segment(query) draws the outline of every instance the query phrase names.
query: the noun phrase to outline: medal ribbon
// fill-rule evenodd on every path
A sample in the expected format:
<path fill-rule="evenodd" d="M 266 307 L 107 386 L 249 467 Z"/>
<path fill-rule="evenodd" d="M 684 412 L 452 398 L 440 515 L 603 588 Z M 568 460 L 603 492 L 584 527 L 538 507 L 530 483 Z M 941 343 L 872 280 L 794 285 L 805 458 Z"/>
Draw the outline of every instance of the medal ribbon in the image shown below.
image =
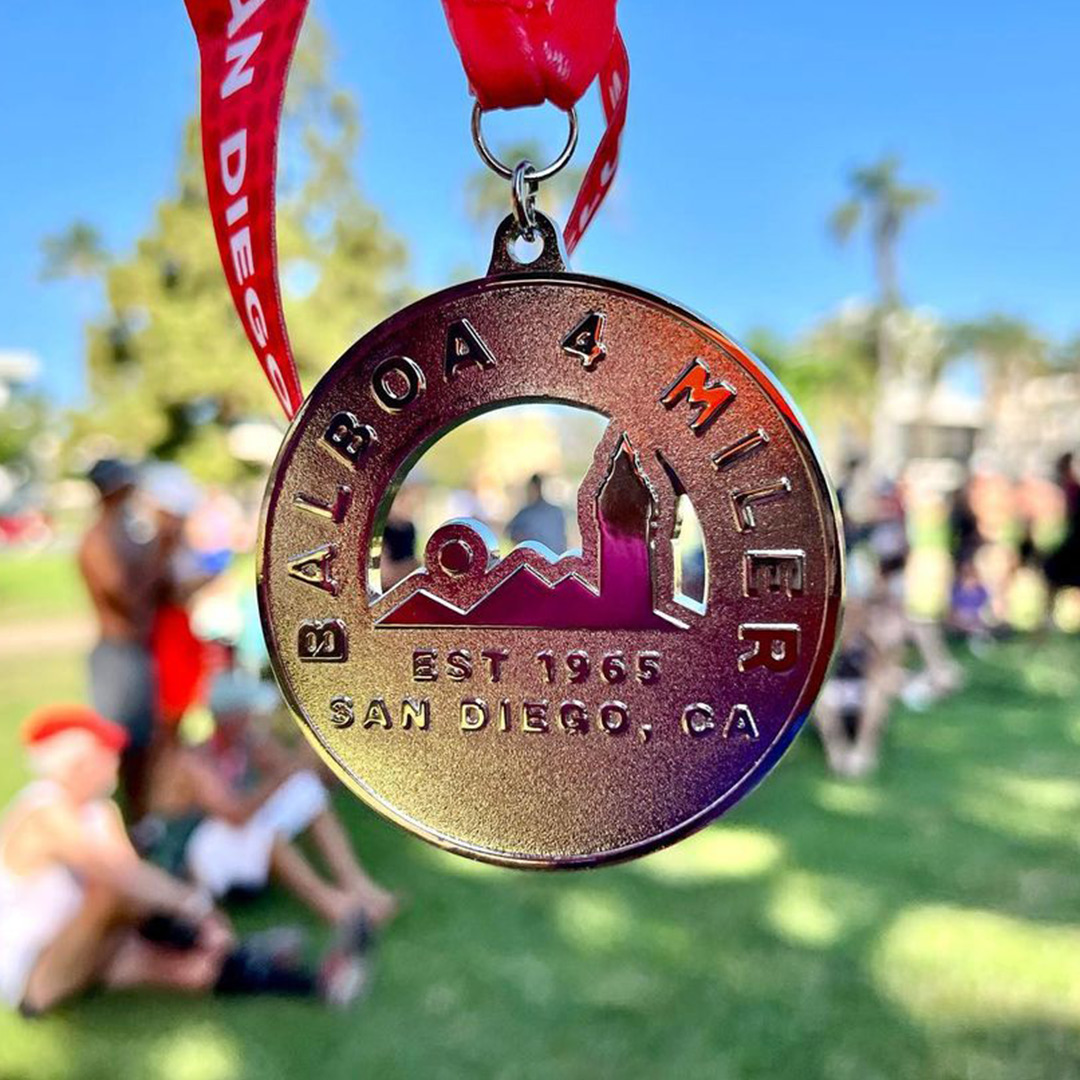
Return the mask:
<path fill-rule="evenodd" d="M 309 0 L 184 0 L 199 46 L 201 65 L 201 130 L 209 206 L 222 263 L 235 305 L 258 360 L 287 417 L 293 418 L 304 398 L 281 304 L 275 229 L 275 184 L 278 132 L 288 70 Z M 619 145 L 626 118 L 629 70 L 627 53 L 615 21 L 615 0 L 443 0 L 447 17 L 474 94 L 483 108 L 511 108 L 550 101 L 564 110 L 574 106 L 598 74 L 607 127 L 578 194 L 565 231 L 567 250 L 573 250 L 609 190 L 617 167 Z"/>
<path fill-rule="evenodd" d="M 629 58 L 616 21 L 616 0 L 443 0 L 444 10 L 474 95 L 484 110 L 539 105 L 549 101 L 566 111 L 574 106 L 599 74 L 601 97 L 607 127 L 584 178 L 563 232 L 568 254 L 573 251 L 611 187 L 617 167 L 620 142 L 626 119 L 629 84 Z"/>
<path fill-rule="evenodd" d="M 291 419 L 302 404 L 303 394 L 287 333 L 278 280 L 275 222 L 275 184 L 278 131 L 288 69 L 309 0 L 184 0 L 198 41 L 201 61 L 201 129 L 209 205 L 222 262 L 237 311 L 257 357 L 287 417 Z"/>

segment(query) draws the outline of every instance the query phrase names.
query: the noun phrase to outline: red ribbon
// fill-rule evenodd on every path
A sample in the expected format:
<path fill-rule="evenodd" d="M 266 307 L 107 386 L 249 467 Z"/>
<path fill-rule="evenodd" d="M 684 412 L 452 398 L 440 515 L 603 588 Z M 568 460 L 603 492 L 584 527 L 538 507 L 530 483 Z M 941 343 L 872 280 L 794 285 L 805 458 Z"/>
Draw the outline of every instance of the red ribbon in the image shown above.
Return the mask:
<path fill-rule="evenodd" d="M 484 109 L 522 107 L 550 102 L 565 110 L 575 105 L 598 75 L 607 127 L 575 201 L 564 234 L 568 252 L 572 252 L 605 197 L 613 181 L 618 161 L 619 145 L 626 118 L 629 83 L 629 59 L 616 22 L 616 0 L 443 0 L 444 10 L 473 92 Z"/>
<path fill-rule="evenodd" d="M 275 183 L 278 134 L 287 73 L 309 0 L 184 0 L 198 41 L 201 61 L 201 125 L 209 204 L 220 255 L 235 305 L 255 353 L 287 417 L 292 418 L 304 400 L 281 305 L 275 231 Z M 551 101 L 563 109 L 572 108 L 599 73 L 603 107 L 608 126 L 583 181 L 565 230 L 566 249 L 572 251 L 610 188 L 617 165 L 620 139 L 626 117 L 629 70 L 627 54 L 615 20 L 615 0 L 442 0 L 474 92 L 484 108 L 509 108 Z"/>
<path fill-rule="evenodd" d="M 233 299 L 254 351 L 287 417 L 291 419 L 304 399 L 287 334 L 278 281 L 275 224 L 275 184 L 278 129 L 288 69 L 309 0 L 184 0 L 199 44 L 201 63 L 201 117 L 203 150 L 209 202 L 220 254 Z"/>

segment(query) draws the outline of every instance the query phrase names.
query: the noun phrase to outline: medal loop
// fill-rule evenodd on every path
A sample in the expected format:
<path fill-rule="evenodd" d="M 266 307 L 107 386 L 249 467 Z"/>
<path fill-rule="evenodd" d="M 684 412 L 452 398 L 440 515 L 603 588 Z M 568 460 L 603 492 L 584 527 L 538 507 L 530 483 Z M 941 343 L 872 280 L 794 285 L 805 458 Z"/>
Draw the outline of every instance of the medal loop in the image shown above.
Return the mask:
<path fill-rule="evenodd" d="M 571 158 L 577 146 L 579 130 L 576 109 L 572 106 L 565 111 L 568 121 L 568 137 L 563 149 L 557 157 L 546 167 L 530 172 L 529 179 L 536 184 L 551 178 L 564 168 Z M 472 110 L 471 127 L 474 143 L 485 164 L 501 178 L 507 180 L 513 180 L 514 170 L 496 157 L 487 144 L 482 131 L 482 119 L 485 111 L 478 101 Z"/>
<path fill-rule="evenodd" d="M 535 239 L 537 221 L 535 211 L 535 202 L 538 190 L 538 185 L 531 162 L 523 159 L 514 169 L 511 184 L 514 217 L 521 237 L 530 243 Z"/>
<path fill-rule="evenodd" d="M 595 79 L 598 83 L 606 126 L 568 216 L 564 233 L 567 250 L 572 252 L 602 204 L 614 180 L 627 113 L 630 72 L 628 53 L 617 25 L 615 0 L 442 0 L 450 30 L 459 51 L 472 93 L 481 109 L 531 107 L 548 101 L 567 110 L 579 101 Z M 512 171 L 484 156 L 489 165 L 509 181 Z M 475 136 L 480 117 L 473 115 Z"/>

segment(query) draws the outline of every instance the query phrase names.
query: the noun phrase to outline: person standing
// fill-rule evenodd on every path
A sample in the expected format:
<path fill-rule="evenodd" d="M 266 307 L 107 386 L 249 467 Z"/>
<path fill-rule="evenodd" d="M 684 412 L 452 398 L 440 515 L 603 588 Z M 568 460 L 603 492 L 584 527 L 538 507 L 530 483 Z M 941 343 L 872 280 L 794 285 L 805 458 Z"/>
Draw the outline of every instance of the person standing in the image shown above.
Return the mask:
<path fill-rule="evenodd" d="M 152 616 L 149 638 L 157 685 L 156 704 L 159 746 L 174 737 L 188 709 L 201 698 L 208 664 L 208 646 L 194 633 L 189 608 L 193 596 L 220 572 L 220 559 L 208 564 L 186 543 L 189 519 L 200 506 L 202 495 L 194 481 L 182 467 L 172 463 L 152 463 L 144 468 L 140 480 L 140 494 L 151 513 L 154 541 L 168 557 L 167 568 Z"/>
<path fill-rule="evenodd" d="M 516 513 L 507 526 L 507 533 L 514 544 L 532 541 L 541 543 L 557 555 L 561 555 L 566 550 L 567 542 L 565 515 L 562 509 L 546 500 L 543 493 L 544 477 L 535 473 L 528 481 L 526 504 Z"/>
<path fill-rule="evenodd" d="M 102 459 L 87 474 L 99 495 L 99 514 L 82 539 L 78 551 L 78 564 L 98 623 L 98 639 L 89 657 L 91 699 L 97 712 L 124 728 L 129 739 L 121 761 L 121 787 L 130 812 L 137 817 L 140 811 L 149 753 L 156 723 L 156 681 L 149 640 L 154 613 L 168 585 L 169 552 L 166 545 L 156 540 L 140 542 L 133 533 L 130 507 L 137 476 L 131 464 L 115 459 Z"/>
<path fill-rule="evenodd" d="M 1080 482 L 1075 471 L 1073 454 L 1065 453 L 1055 463 L 1055 478 L 1061 492 L 1064 510 L 1064 535 L 1060 544 L 1045 560 L 1045 573 L 1050 591 L 1048 606 L 1049 617 L 1053 618 L 1056 598 L 1063 589 L 1080 587 Z"/>

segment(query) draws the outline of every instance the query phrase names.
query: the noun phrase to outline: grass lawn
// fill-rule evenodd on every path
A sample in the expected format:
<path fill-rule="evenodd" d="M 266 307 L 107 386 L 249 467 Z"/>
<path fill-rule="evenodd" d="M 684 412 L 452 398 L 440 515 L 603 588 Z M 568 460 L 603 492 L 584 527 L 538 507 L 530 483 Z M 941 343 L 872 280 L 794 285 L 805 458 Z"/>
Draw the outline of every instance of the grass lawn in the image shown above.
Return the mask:
<path fill-rule="evenodd" d="M 0 551 L 0 623 L 9 624 L 23 620 L 37 621 L 51 617 L 81 615 L 89 610 L 77 568 L 73 551 L 51 549 L 44 551 Z"/>
<path fill-rule="evenodd" d="M 436 852 L 342 799 L 358 844 L 379 877 L 412 895 L 412 905 L 384 941 L 371 1000 L 346 1015 L 291 1001 L 183 1000 L 152 993 L 97 996 L 34 1023 L 0 1012 L 0 1078 L 133 1080 L 238 1080 L 477 1077 L 635 1077 L 869 1080 L 1065 1080 L 1080 1077 L 1080 774 L 1080 640 L 1001 645 L 987 661 L 971 663 L 969 690 L 928 715 L 898 715 L 881 777 L 869 784 L 844 784 L 825 779 L 816 739 L 806 733 L 772 779 L 721 823 L 662 854 L 610 870 L 547 876 L 486 868 Z M 78 692 L 83 677 L 79 657 L 0 667 L 0 800 L 20 783 L 14 737 L 19 718 L 32 702 Z M 301 917 L 287 899 L 272 895 L 236 918 L 242 928 Z"/>

